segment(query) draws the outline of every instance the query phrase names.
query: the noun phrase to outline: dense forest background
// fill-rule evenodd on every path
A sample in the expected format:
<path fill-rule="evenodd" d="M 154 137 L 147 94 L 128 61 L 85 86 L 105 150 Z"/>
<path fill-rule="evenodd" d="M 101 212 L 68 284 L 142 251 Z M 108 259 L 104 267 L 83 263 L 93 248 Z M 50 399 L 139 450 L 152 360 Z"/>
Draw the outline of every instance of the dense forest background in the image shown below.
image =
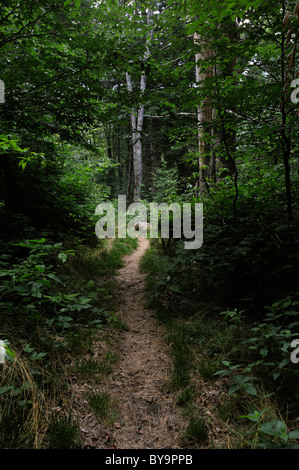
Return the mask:
<path fill-rule="evenodd" d="M 167 326 L 173 350 L 174 374 L 172 386 L 178 390 L 179 400 L 194 426 L 194 439 L 203 436 L 202 423 L 193 408 L 192 376 L 199 373 L 207 382 L 222 379 L 227 387 L 226 402 L 219 405 L 219 415 L 226 422 L 235 447 L 296 447 L 298 410 L 298 355 L 291 359 L 298 338 L 299 274 L 298 231 L 299 175 L 298 148 L 299 86 L 298 63 L 299 3 L 286 0 L 164 1 L 88 0 L 12 0 L 0 2 L 0 38 L 2 98 L 0 106 L 0 332 L 7 359 L 1 370 L 0 396 L 1 404 L 0 448 L 53 446 L 53 417 L 41 425 L 38 415 L 48 401 L 58 400 L 63 365 L 89 345 L 90 332 L 118 322 L 114 313 L 115 288 L 108 279 L 122 263 L 122 256 L 134 248 L 134 240 L 114 240 L 114 250 L 107 252 L 107 240 L 97 240 L 95 206 L 109 200 L 116 208 L 118 195 L 126 195 L 128 203 L 139 201 L 148 206 L 150 202 L 204 203 L 203 246 L 197 250 L 185 250 L 182 241 L 173 241 L 165 250 L 159 240 L 153 240 L 141 264 L 147 276 L 148 305 L 157 310 L 157 318 Z M 89 329 L 77 327 L 88 323 Z"/>

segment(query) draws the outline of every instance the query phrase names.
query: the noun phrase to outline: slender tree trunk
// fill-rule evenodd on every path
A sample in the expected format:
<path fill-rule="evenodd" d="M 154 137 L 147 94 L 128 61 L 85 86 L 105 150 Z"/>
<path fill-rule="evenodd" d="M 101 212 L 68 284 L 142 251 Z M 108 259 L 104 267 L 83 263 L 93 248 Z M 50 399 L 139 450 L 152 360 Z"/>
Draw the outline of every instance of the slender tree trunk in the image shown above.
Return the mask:
<path fill-rule="evenodd" d="M 144 106 L 142 103 L 137 109 L 133 109 L 131 113 L 131 128 L 132 134 L 133 156 L 134 184 L 133 202 L 139 202 L 141 196 L 143 161 L 142 148 L 142 136 L 144 117 Z M 142 95 L 146 88 L 147 76 L 145 71 L 143 71 L 140 80 L 140 91 Z M 148 58 L 150 53 L 149 50 L 149 45 L 152 38 L 153 31 L 152 30 L 146 40 L 146 44 L 144 58 L 145 62 Z M 126 77 L 127 89 L 131 94 L 133 90 L 131 75 L 126 71 Z M 150 24 L 153 13 L 151 10 L 148 10 L 147 17 L 147 23 Z"/>
<path fill-rule="evenodd" d="M 197 106 L 198 120 L 198 135 L 199 157 L 198 163 L 199 167 L 199 174 L 198 189 L 200 194 L 203 193 L 206 180 L 206 173 L 205 168 L 208 163 L 207 159 L 208 149 L 207 138 L 211 130 L 209 127 L 212 121 L 212 106 L 209 97 L 206 97 L 201 104 Z M 208 67 L 205 71 L 202 71 L 199 62 L 211 58 L 212 54 L 211 49 L 207 43 L 201 39 L 198 33 L 194 33 L 194 42 L 201 46 L 201 51 L 195 55 L 196 67 L 196 81 L 198 85 L 213 75 L 212 67 Z"/>
<path fill-rule="evenodd" d="M 142 173 L 142 135 L 144 115 L 144 105 L 142 105 L 135 111 L 134 109 L 131 113 L 131 126 L 132 136 L 133 158 L 134 181 L 133 202 L 138 202 L 141 197 Z M 129 92 L 133 92 L 131 77 L 127 71 L 126 76 L 127 88 Z M 141 81 L 141 87 L 143 84 L 144 88 L 140 90 L 145 91 L 145 76 L 144 79 L 144 85 Z"/>
<path fill-rule="evenodd" d="M 292 201 L 291 178 L 290 168 L 291 148 L 291 140 L 290 136 L 287 131 L 287 109 L 286 96 L 287 74 L 285 69 L 286 67 L 286 57 L 287 35 L 284 27 L 282 32 L 281 45 L 281 70 L 282 92 L 280 107 L 281 117 L 281 131 L 282 145 L 283 159 L 285 171 L 285 178 L 286 198 L 287 212 L 289 225 L 292 223 L 293 213 Z M 282 0 L 283 14 L 283 23 L 286 16 L 287 10 L 286 5 L 286 1 Z"/>
<path fill-rule="evenodd" d="M 129 202 L 131 199 L 131 190 L 132 172 L 132 162 L 133 158 L 130 150 L 132 150 L 128 142 L 129 165 L 128 166 L 127 185 L 127 204 L 129 204 Z"/>

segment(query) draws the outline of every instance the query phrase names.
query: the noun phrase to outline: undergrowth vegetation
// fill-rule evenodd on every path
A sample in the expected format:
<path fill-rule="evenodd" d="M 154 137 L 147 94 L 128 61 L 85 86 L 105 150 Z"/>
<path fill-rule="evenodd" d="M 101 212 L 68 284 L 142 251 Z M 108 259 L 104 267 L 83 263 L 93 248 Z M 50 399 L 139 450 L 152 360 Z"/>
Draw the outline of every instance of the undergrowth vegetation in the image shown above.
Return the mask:
<path fill-rule="evenodd" d="M 64 397 L 67 391 L 66 369 L 75 361 L 77 374 L 109 374 L 117 358 L 116 354 L 111 352 L 99 363 L 93 357 L 93 343 L 97 335 L 108 325 L 113 328 L 125 328 L 125 325 L 115 316 L 115 295 L 117 284 L 110 278 L 123 264 L 123 256 L 136 247 L 136 239 L 119 239 L 112 241 L 100 241 L 94 245 L 66 240 L 66 247 L 60 242 L 55 243 L 47 238 L 32 238 L 7 244 L 5 252 L 0 256 L 1 268 L 1 280 L 0 301 L 1 315 L 4 320 L 1 331 L 2 343 L 6 350 L 6 364 L 1 364 L 0 393 L 0 412 L 1 416 L 0 437 L 0 448 L 39 448 L 45 445 L 56 448 L 71 448 L 79 446 L 78 430 Z M 58 402 L 64 403 L 65 415 L 57 416 L 51 412 L 51 403 Z M 66 249 L 71 245 L 73 249 Z"/>
<path fill-rule="evenodd" d="M 230 437 L 230 446 L 237 448 L 297 447 L 296 441 L 299 437 L 296 422 L 299 416 L 297 383 L 299 376 L 298 365 L 291 360 L 292 341 L 298 337 L 298 317 L 299 293 L 297 284 L 299 272 L 297 217 L 291 226 L 284 218 L 283 205 L 270 193 L 264 193 L 262 202 L 253 186 L 244 179 L 239 183 L 243 198 L 239 203 L 237 218 L 231 215 L 231 199 L 228 192 L 215 192 L 212 198 L 200 199 L 204 204 L 204 241 L 200 250 L 185 250 L 181 241 L 173 240 L 171 249 L 167 254 L 156 240 L 151 243 L 151 248 L 144 256 L 141 263 L 142 270 L 147 273 L 146 286 L 148 306 L 156 309 L 158 319 L 168 327 L 167 339 L 171 345 L 174 366 L 170 386 L 177 390 L 179 403 L 186 409 L 190 420 L 189 432 L 193 429 L 200 407 L 194 406 L 201 392 L 194 387 L 194 380 L 225 391 L 225 395 L 210 405 L 212 413 L 220 417 L 224 429 Z"/>

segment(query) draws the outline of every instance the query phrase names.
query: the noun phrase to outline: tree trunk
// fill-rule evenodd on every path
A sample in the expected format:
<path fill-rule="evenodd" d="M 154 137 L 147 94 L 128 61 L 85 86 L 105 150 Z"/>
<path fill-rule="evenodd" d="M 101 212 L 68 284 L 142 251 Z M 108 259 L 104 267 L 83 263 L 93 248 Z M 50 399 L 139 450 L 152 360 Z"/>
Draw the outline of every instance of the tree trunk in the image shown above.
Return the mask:
<path fill-rule="evenodd" d="M 286 95 L 287 75 L 285 70 L 286 64 L 286 47 L 287 37 L 285 27 L 282 32 L 281 45 L 281 75 L 282 91 L 280 107 L 281 117 L 281 134 L 282 146 L 283 158 L 285 174 L 286 201 L 288 221 L 290 225 L 292 222 L 293 214 L 291 180 L 290 164 L 291 152 L 291 139 L 287 129 L 287 110 Z M 285 1 L 282 2 L 283 10 L 283 20 L 286 16 L 287 10 Z"/>
<path fill-rule="evenodd" d="M 138 202 L 141 197 L 142 173 L 142 135 L 144 115 L 144 107 L 142 104 L 137 111 L 133 110 L 132 109 L 131 116 L 132 146 L 133 150 L 133 161 L 134 179 L 133 202 Z M 127 88 L 129 92 L 133 91 L 132 87 L 132 83 L 130 74 L 127 71 L 126 76 Z"/>
<path fill-rule="evenodd" d="M 197 106 L 198 122 L 198 136 L 199 158 L 198 162 L 199 168 L 199 175 L 198 186 L 199 194 L 202 194 L 204 190 L 204 186 L 206 182 L 206 173 L 205 168 L 207 164 L 207 157 L 208 149 L 207 138 L 209 135 L 211 130 L 209 126 L 212 121 L 212 115 L 213 111 L 209 97 L 206 97 L 201 104 Z M 195 55 L 196 67 L 196 80 L 197 86 L 201 86 L 200 84 L 213 75 L 213 71 L 211 67 L 209 67 L 203 72 L 198 61 L 210 59 L 212 55 L 211 47 L 204 41 L 200 37 L 198 33 L 194 33 L 194 42 L 201 46 L 201 51 Z"/>
<path fill-rule="evenodd" d="M 142 152 L 142 136 L 144 117 L 144 106 L 142 103 L 137 109 L 133 109 L 131 113 L 131 127 L 132 135 L 133 157 L 134 183 L 133 202 L 137 202 L 141 199 L 142 176 L 143 163 L 142 161 L 143 157 Z M 140 80 L 140 91 L 142 95 L 146 88 L 147 75 L 143 70 Z M 149 44 L 152 38 L 153 31 L 152 30 L 146 40 L 146 45 L 144 57 L 144 61 L 148 59 L 150 53 L 149 50 Z M 131 75 L 126 71 L 126 77 L 127 89 L 131 94 L 133 91 Z M 147 17 L 147 23 L 150 24 L 153 13 L 151 10 L 148 10 Z"/>
<path fill-rule="evenodd" d="M 127 203 L 128 205 L 130 201 L 131 203 L 131 190 L 132 172 L 132 156 L 131 151 L 130 153 L 131 148 L 128 141 L 128 151 L 129 159 L 127 177 Z"/>

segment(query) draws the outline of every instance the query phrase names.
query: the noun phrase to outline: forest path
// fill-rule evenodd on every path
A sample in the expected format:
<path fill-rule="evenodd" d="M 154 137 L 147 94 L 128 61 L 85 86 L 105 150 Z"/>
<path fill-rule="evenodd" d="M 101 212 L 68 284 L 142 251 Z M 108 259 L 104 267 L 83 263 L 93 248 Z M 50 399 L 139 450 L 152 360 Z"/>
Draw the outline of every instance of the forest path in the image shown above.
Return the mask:
<path fill-rule="evenodd" d="M 145 274 L 140 272 L 139 263 L 149 246 L 149 240 L 139 238 L 138 247 L 133 253 L 124 257 L 124 265 L 112 279 L 116 280 L 118 285 L 116 301 L 118 306 L 116 319 L 120 326 L 125 324 L 127 328 L 108 327 L 102 330 L 93 345 L 91 359 L 101 361 L 106 357 L 115 358 L 107 372 L 80 377 L 75 373 L 71 378 L 71 396 L 70 406 L 73 414 L 79 424 L 84 448 L 109 449 L 180 449 L 187 448 L 186 439 L 182 439 L 188 426 L 188 418 L 184 419 L 182 415 L 182 408 L 177 405 L 177 396 L 168 384 L 173 370 L 173 362 L 171 356 L 171 347 L 166 340 L 167 329 L 157 320 L 154 312 L 144 306 L 143 298 Z M 200 384 L 200 390 L 195 402 L 196 406 L 211 423 L 208 433 L 208 437 L 216 448 L 226 446 L 226 425 L 222 425 L 213 409 L 223 395 L 223 379 L 215 382 Z M 108 417 L 102 416 L 89 404 L 88 397 L 91 394 L 108 396 L 112 402 L 112 407 L 108 401 Z M 200 443 L 200 448 L 206 448 L 208 441 Z"/>
<path fill-rule="evenodd" d="M 167 390 L 166 383 L 170 376 L 172 364 L 167 345 L 164 339 L 165 331 L 155 318 L 154 313 L 144 307 L 143 297 L 144 279 L 145 275 L 139 271 L 139 261 L 149 246 L 149 240 L 140 238 L 137 250 L 124 258 L 125 263 L 124 267 L 120 269 L 115 277 L 119 284 L 118 299 L 119 304 L 118 315 L 128 327 L 128 331 L 120 330 L 113 332 L 112 346 L 119 356 L 119 360 L 113 367 L 113 372 L 107 377 L 103 387 L 118 404 L 118 415 L 113 425 L 108 431 L 109 441 L 112 447 L 122 449 L 143 449 L 180 448 L 179 436 L 186 425 L 176 404 L 175 396 Z"/>

